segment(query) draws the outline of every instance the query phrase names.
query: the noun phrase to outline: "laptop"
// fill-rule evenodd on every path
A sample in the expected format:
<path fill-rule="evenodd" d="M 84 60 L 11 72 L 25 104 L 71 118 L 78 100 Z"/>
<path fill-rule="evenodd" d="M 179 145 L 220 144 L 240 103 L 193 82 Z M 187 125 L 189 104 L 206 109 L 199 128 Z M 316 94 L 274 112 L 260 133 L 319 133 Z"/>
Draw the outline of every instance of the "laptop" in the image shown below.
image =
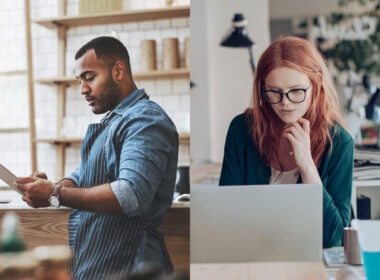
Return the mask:
<path fill-rule="evenodd" d="M 265 262 L 284 261 L 322 261 L 322 189 L 321 185 L 303 184 L 285 184 L 279 185 L 218 186 L 204 185 L 191 185 L 190 233 L 190 253 L 191 263 L 255 262 L 260 261 Z"/>

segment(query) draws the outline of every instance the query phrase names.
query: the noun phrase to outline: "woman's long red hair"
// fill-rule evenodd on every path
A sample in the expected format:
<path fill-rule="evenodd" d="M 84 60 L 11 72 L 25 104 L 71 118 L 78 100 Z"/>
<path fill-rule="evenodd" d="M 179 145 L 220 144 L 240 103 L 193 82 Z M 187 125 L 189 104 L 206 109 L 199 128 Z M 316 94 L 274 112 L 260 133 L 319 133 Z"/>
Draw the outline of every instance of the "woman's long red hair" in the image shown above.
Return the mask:
<path fill-rule="evenodd" d="M 304 116 L 310 123 L 310 131 L 311 151 L 314 162 L 318 167 L 322 156 L 328 144 L 332 147 L 332 139 L 330 134 L 330 130 L 336 121 L 343 126 L 343 121 L 341 116 L 338 97 L 333 85 L 333 83 L 321 54 L 318 51 L 311 43 L 304 39 L 296 37 L 284 37 L 274 41 L 265 51 L 262 55 L 258 63 L 253 92 L 253 104 L 251 108 L 247 109 L 246 113 L 250 126 L 251 134 L 260 154 L 269 166 L 276 162 L 279 167 L 278 151 L 277 151 L 279 136 L 284 125 L 274 112 L 270 104 L 266 102 L 263 96 L 263 90 L 265 87 L 265 79 L 270 72 L 274 69 L 281 66 L 290 68 L 305 73 L 308 77 L 312 86 L 312 101 L 310 107 Z"/>

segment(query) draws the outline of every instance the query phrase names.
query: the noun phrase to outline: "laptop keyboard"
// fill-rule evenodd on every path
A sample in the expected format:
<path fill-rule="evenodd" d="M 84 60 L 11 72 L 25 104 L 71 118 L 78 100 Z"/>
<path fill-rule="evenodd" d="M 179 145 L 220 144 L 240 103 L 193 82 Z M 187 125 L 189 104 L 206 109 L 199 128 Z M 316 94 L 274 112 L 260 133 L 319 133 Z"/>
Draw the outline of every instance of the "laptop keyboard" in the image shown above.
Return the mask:
<path fill-rule="evenodd" d="M 331 267 L 337 266 L 341 266 L 345 265 L 344 252 L 344 251 L 343 247 L 332 247 L 334 248 L 324 249 L 323 252 L 323 258 L 326 266 Z"/>

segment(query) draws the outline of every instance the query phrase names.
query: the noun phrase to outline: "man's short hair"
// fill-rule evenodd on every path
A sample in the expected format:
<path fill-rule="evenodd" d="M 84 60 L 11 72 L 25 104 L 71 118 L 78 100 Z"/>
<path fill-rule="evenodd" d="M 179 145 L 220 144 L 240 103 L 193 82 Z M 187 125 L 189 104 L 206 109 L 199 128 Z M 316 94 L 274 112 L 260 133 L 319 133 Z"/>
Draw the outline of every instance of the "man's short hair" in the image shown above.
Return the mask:
<path fill-rule="evenodd" d="M 131 75 L 131 68 L 129 54 L 125 46 L 117 39 L 113 37 L 109 36 L 103 36 L 92 39 L 84 45 L 76 52 L 75 57 L 75 61 L 81 57 L 89 50 L 94 49 L 97 58 L 104 60 L 111 68 L 115 61 L 119 60 L 124 62 L 128 73 Z"/>

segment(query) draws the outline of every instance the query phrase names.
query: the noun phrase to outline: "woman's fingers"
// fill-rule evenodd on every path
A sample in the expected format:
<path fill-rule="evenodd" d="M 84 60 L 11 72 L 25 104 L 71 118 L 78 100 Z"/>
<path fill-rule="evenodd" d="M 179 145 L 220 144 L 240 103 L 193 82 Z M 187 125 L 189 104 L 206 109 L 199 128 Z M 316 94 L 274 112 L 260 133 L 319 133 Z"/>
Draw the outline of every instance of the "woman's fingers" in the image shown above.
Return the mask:
<path fill-rule="evenodd" d="M 288 124 L 285 126 L 284 133 L 290 133 L 297 139 L 303 140 L 305 137 L 309 137 L 310 133 L 310 125 L 308 120 L 302 118 L 297 121 L 297 122 L 290 124 Z"/>
<path fill-rule="evenodd" d="M 298 122 L 302 127 L 305 132 L 309 135 L 310 133 L 310 123 L 307 119 L 301 118 L 298 121 Z"/>

